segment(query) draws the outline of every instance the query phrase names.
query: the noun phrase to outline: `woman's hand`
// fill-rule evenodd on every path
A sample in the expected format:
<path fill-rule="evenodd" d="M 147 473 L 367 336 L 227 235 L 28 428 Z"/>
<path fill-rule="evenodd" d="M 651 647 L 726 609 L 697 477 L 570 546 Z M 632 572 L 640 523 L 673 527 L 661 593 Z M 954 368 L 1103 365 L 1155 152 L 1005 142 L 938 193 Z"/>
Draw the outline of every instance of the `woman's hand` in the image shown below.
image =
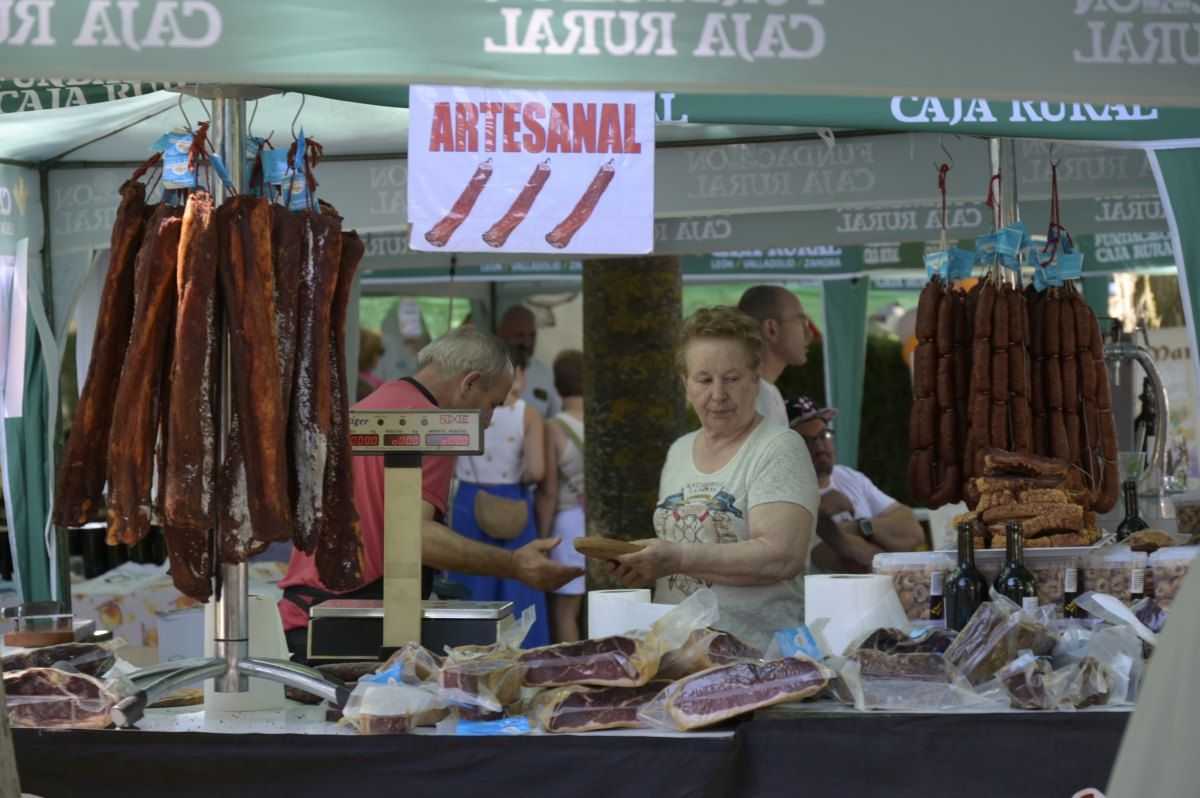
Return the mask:
<path fill-rule="evenodd" d="M 616 574 L 623 584 L 630 586 L 622 576 L 623 572 L 631 580 L 640 580 L 641 584 L 636 586 L 644 586 L 647 582 L 652 583 L 659 578 L 681 572 L 683 548 L 680 544 L 658 538 L 654 538 L 646 541 L 638 551 L 618 556 Z"/>

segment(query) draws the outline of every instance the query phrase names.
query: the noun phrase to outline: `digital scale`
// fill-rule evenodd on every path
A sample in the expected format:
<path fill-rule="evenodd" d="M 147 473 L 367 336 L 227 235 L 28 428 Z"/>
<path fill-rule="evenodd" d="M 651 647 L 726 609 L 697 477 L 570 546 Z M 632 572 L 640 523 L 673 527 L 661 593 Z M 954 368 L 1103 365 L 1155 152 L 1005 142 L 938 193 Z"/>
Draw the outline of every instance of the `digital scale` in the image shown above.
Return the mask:
<path fill-rule="evenodd" d="M 427 601 L 421 593 L 421 549 L 422 455 L 478 455 L 483 452 L 484 436 L 482 410 L 371 410 L 350 412 L 350 442 L 353 455 L 382 455 L 384 459 L 384 544 L 383 599 L 334 599 L 311 606 L 307 659 L 318 662 L 381 658 L 410 641 L 418 641 L 438 652 L 446 645 L 483 644 L 494 642 L 499 632 L 514 622 L 512 602 Z"/>

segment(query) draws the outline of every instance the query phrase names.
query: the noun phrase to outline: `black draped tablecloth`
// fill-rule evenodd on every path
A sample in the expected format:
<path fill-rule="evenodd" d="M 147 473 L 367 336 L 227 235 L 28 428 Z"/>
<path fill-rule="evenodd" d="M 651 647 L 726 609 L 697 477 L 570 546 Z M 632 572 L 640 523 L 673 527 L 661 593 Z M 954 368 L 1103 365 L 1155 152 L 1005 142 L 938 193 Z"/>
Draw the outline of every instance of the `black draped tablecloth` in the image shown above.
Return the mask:
<path fill-rule="evenodd" d="M 921 796 L 951 792 L 982 798 L 1015 794 L 1068 798 L 1084 787 L 1105 788 L 1128 712 L 1032 713 L 916 715 L 783 710 L 767 713 L 742 724 L 729 736 L 620 736 L 586 735 L 505 737 L 405 736 L 349 736 L 140 731 L 13 731 L 22 790 L 46 797 L 77 796 L 84 798 L 158 798 L 164 794 L 262 798 L 314 795 L 354 798 L 392 797 L 413 788 L 434 796 L 555 796 L 559 798 L 725 796 Z"/>

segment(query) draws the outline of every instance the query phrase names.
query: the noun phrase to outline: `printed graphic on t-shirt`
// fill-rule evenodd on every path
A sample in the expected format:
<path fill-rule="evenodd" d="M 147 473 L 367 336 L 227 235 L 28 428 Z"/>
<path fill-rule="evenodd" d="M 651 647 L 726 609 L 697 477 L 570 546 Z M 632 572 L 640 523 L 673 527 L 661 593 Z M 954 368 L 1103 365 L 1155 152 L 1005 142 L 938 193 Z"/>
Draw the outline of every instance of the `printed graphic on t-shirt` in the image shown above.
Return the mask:
<path fill-rule="evenodd" d="M 737 498 L 721 489 L 723 483 L 698 483 L 685 486 L 682 492 L 669 495 L 658 504 L 654 516 L 655 531 L 660 538 L 676 542 L 693 543 L 736 543 L 740 538 L 732 528 L 734 519 L 745 519 L 745 513 L 736 506 Z M 678 574 L 668 577 L 668 587 L 690 595 L 700 587 L 712 585 L 685 575 Z"/>

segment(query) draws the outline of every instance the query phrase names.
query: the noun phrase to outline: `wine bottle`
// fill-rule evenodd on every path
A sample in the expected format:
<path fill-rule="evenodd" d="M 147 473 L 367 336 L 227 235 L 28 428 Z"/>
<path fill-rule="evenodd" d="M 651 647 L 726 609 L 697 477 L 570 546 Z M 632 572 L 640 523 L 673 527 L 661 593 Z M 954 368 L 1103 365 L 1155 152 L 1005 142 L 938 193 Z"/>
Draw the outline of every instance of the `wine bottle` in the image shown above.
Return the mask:
<path fill-rule="evenodd" d="M 981 603 L 986 600 L 988 588 L 986 580 L 980 571 L 975 567 L 973 540 L 974 529 L 972 522 L 963 522 L 957 526 L 958 544 L 958 564 L 948 577 L 945 586 L 945 616 L 947 628 L 959 631 L 964 628 Z"/>
<path fill-rule="evenodd" d="M 931 579 L 929 605 L 929 619 L 936 623 L 944 622 L 945 615 L 944 598 L 944 582 L 945 574 L 943 571 L 935 569 L 931 574 Z"/>
<path fill-rule="evenodd" d="M 1124 480 L 1123 485 L 1125 516 L 1117 528 L 1116 535 L 1118 541 L 1122 541 L 1134 533 L 1148 528 L 1149 524 L 1141 517 L 1139 506 L 1137 484 L 1135 480 Z"/>
<path fill-rule="evenodd" d="M 1023 564 L 1023 543 L 1022 526 L 1019 521 L 1008 521 L 1006 525 L 1006 558 L 1004 566 L 994 582 L 995 591 L 1007 597 L 1028 612 L 1035 610 L 1038 605 L 1036 582 L 1032 574 Z"/>
<path fill-rule="evenodd" d="M 1130 594 L 1131 604 L 1135 604 L 1145 597 L 1145 568 L 1135 567 L 1131 570 L 1130 577 Z"/>
<path fill-rule="evenodd" d="M 1079 568 L 1072 563 L 1064 570 L 1064 618 L 1082 618 L 1085 613 L 1076 605 L 1076 600 L 1080 593 L 1079 586 Z"/>

